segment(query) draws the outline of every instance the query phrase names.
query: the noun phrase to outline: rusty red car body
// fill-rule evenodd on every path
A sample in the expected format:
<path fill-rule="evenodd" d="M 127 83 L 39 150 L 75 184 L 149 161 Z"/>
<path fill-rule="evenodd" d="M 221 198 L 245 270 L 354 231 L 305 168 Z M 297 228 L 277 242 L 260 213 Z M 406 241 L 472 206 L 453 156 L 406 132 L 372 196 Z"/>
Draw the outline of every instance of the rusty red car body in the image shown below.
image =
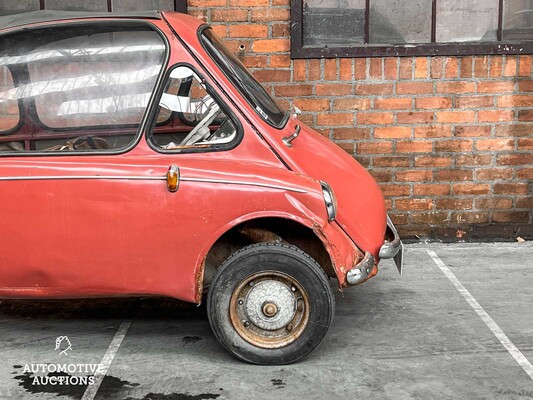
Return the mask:
<path fill-rule="evenodd" d="M 396 256 L 401 267 L 401 243 L 392 224 L 388 219 L 382 193 L 371 175 L 348 154 L 292 116 L 286 116 L 283 126 L 273 127 L 254 108 L 203 45 L 199 32 L 207 28 L 202 22 L 186 15 L 164 12 L 148 16 L 74 15 L 55 17 L 46 14 L 13 20 L 0 31 L 0 38 L 24 30 L 118 21 L 142 21 L 162 36 L 166 52 L 150 101 L 131 146 L 122 151 L 60 152 L 0 151 L 0 212 L 2 244 L 0 254 L 0 298 L 73 298 L 103 296 L 166 296 L 200 304 L 203 290 L 224 259 L 246 244 L 277 242 L 295 246 L 310 254 L 330 277 L 336 278 L 341 288 L 360 283 L 376 274 L 379 258 Z M 238 121 L 242 134 L 238 143 L 229 150 L 174 153 L 156 150 L 147 137 L 166 78 L 176 64 L 186 65 L 201 76 L 201 81 Z M 19 99 L 20 120 L 15 130 L 0 137 L 0 143 L 16 140 L 29 151 L 37 134 L 66 138 L 73 134 L 63 130 L 53 133 L 37 129 L 32 107 Z M 173 165 L 178 173 L 176 190 L 169 190 L 168 170 Z M 325 207 L 330 192 L 335 198 Z M 327 206 L 335 209 L 335 215 L 330 215 Z M 246 238 L 240 246 L 237 236 Z M 267 310 L 277 310 L 271 303 Z M 164 125 L 153 129 L 165 130 Z"/>

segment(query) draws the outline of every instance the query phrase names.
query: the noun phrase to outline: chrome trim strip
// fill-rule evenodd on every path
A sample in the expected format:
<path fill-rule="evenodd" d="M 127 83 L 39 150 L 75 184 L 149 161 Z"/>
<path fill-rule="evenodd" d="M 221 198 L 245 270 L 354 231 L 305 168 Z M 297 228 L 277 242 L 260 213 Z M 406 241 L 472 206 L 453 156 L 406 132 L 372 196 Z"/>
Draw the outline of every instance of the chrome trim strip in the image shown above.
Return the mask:
<path fill-rule="evenodd" d="M 156 176 L 122 176 L 118 175 L 114 176 L 104 175 L 63 175 L 59 176 L 31 176 L 9 177 L 0 177 L 0 181 L 26 181 L 49 180 L 94 180 L 98 179 L 107 180 L 166 180 L 165 176 L 158 177 Z M 261 187 L 283 190 L 300 193 L 307 193 L 306 190 L 284 186 L 254 182 L 225 180 L 202 178 L 193 178 L 181 177 L 179 181 L 190 182 L 215 183 L 241 185 Z"/>
<path fill-rule="evenodd" d="M 181 181 L 199 182 L 212 183 L 218 183 L 227 184 L 242 185 L 262 187 L 269 188 L 284 190 L 289 191 L 300 193 L 307 193 L 306 190 L 277 185 L 263 183 L 253 182 L 240 181 L 226 180 L 210 179 L 204 178 L 190 178 L 182 177 Z"/>
<path fill-rule="evenodd" d="M 166 177 L 160 177 L 138 176 L 110 176 L 100 175 L 86 176 L 82 175 L 78 176 L 76 175 L 68 176 L 62 175 L 60 176 L 43 176 L 9 177 L 0 177 L 0 181 L 23 181 L 27 180 L 31 181 L 40 180 L 94 180 L 98 179 L 115 180 L 166 180 Z"/>

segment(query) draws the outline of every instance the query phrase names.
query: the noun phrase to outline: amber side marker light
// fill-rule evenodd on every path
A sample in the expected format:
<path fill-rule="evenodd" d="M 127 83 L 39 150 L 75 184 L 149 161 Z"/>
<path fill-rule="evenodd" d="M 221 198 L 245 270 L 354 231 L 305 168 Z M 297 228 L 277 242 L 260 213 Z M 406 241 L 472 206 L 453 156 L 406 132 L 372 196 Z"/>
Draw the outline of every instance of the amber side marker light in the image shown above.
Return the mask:
<path fill-rule="evenodd" d="M 178 190 L 180 177 L 180 173 L 179 168 L 175 165 L 171 165 L 168 170 L 167 175 L 167 187 L 170 192 L 175 192 Z"/>

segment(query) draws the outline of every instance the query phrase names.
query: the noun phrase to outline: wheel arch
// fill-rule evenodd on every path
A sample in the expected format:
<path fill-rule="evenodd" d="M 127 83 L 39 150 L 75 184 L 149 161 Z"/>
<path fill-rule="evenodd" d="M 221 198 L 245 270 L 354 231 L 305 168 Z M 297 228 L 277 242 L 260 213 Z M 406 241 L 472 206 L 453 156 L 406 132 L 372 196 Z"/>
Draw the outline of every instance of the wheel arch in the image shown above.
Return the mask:
<path fill-rule="evenodd" d="M 284 214 L 285 215 L 254 215 L 233 224 L 222 232 L 218 234 L 216 238 L 206 250 L 197 268 L 196 274 L 197 280 L 197 302 L 200 303 L 204 287 L 208 286 L 218 267 L 233 253 L 250 244 L 272 242 L 278 241 L 294 245 L 314 258 L 329 277 L 337 277 L 331 256 L 328 252 L 326 245 L 314 229 L 313 221 L 306 221 L 297 217 Z"/>

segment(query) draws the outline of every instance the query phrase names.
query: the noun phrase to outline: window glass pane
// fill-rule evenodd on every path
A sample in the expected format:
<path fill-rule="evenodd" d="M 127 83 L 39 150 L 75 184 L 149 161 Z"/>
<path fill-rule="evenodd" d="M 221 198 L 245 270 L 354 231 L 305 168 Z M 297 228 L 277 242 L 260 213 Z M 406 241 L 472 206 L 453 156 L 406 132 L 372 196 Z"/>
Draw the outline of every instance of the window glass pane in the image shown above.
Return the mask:
<path fill-rule="evenodd" d="M 13 97 L 14 86 L 11 71 L 5 66 L 0 66 L 0 133 L 11 130 L 17 126 L 19 122 L 19 108 L 18 103 Z"/>
<path fill-rule="evenodd" d="M 82 2 L 78 0 L 46 0 L 46 9 L 51 10 L 58 10 L 81 11 L 100 11 L 104 12 L 108 11 L 107 0 L 98 0 L 84 1 Z"/>
<path fill-rule="evenodd" d="M 436 38 L 437 42 L 456 42 L 479 41 L 495 41 L 498 23 L 498 11 L 499 9 L 498 0 L 439 0 L 437 3 L 437 15 Z"/>
<path fill-rule="evenodd" d="M 135 139 L 164 59 L 165 47 L 160 36 L 143 24 L 128 25 L 106 23 L 87 26 L 45 28 L 7 34 L 0 38 L 10 46 L 0 46 L 0 65 L 8 65 L 15 75 L 18 85 L 11 90 L 4 90 L 0 96 L 5 100 L 17 101 L 27 105 L 18 135 L 28 149 L 41 151 L 110 149 L 125 147 Z"/>
<path fill-rule="evenodd" d="M 390 44 L 413 43 L 427 43 L 431 41 L 431 26 L 432 0 L 375 0 L 370 2 L 369 40 L 371 44 L 378 43 Z"/>
<path fill-rule="evenodd" d="M 157 117 L 157 123 L 152 135 L 152 141 L 157 147 L 167 150 L 180 150 L 197 146 L 202 148 L 226 145 L 234 141 L 237 135 L 237 130 L 233 121 L 225 115 L 220 104 L 210 95 L 205 85 L 197 75 L 189 67 L 179 66 L 172 71 L 161 99 L 159 113 Z"/>
<path fill-rule="evenodd" d="M 241 94 L 261 117 L 268 123 L 278 128 L 282 127 L 286 121 L 287 113 L 281 108 L 248 70 L 244 66 L 240 61 L 223 43 L 214 33 L 212 29 L 207 29 L 203 31 L 202 41 L 207 51 L 217 64 L 231 81 L 237 87 Z"/>
<path fill-rule="evenodd" d="M 511 41 L 516 40 L 533 40 L 533 0 L 506 0 L 504 3 L 503 30 L 503 40 L 507 40 Z"/>
<path fill-rule="evenodd" d="M 141 2 L 137 0 L 113 0 L 112 7 L 113 5 L 113 11 L 136 11 L 159 10 L 174 10 L 174 0 L 145 0 Z"/>
<path fill-rule="evenodd" d="M 45 54 L 49 56 L 31 64 L 29 70 L 35 99 L 37 114 L 42 123 L 51 128 L 60 128 L 90 126 L 138 124 L 143 114 L 160 68 L 163 45 L 160 38 L 154 31 L 137 32 L 96 33 L 91 35 L 75 37 L 53 42 L 49 45 L 36 49 L 30 56 Z"/>
<path fill-rule="evenodd" d="M 39 0 L 0 0 L 0 15 L 4 15 L 17 13 L 30 11 L 34 11 L 39 9 Z"/>
<path fill-rule="evenodd" d="M 365 5 L 365 0 L 305 0 L 303 12 L 303 31 L 304 45 L 347 45 L 360 43 L 364 43 Z"/>

